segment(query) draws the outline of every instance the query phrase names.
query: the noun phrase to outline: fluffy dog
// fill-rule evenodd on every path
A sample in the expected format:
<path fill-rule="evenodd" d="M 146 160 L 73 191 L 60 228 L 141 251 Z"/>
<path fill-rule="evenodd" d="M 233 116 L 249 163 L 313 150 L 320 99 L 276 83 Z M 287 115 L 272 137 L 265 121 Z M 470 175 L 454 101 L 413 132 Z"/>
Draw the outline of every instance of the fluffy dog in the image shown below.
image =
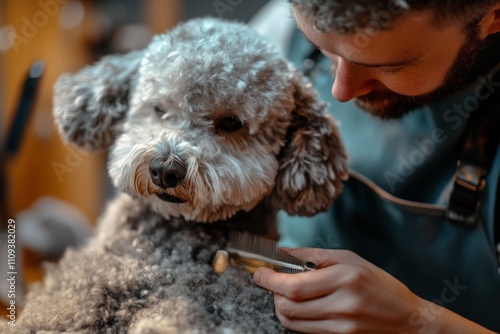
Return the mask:
<path fill-rule="evenodd" d="M 100 220 L 96 234 L 84 248 L 67 251 L 58 265 L 48 265 L 45 280 L 31 289 L 16 329 L 27 332 L 116 333 L 274 333 L 285 331 L 275 316 L 272 294 L 254 284 L 250 273 L 233 266 L 218 276 L 210 266 L 216 251 L 225 248 L 228 230 L 234 229 L 269 235 L 274 228 L 277 210 L 282 209 L 294 215 L 312 215 L 327 208 L 339 193 L 347 173 L 346 154 L 335 123 L 325 112 L 327 106 L 318 99 L 309 82 L 271 45 L 246 25 L 211 19 L 198 19 L 184 23 L 170 32 L 155 37 L 145 50 L 122 55 L 109 56 L 77 73 L 61 77 L 55 87 L 55 116 L 60 132 L 66 141 L 88 151 L 109 149 L 109 174 L 120 194 L 109 206 Z"/>

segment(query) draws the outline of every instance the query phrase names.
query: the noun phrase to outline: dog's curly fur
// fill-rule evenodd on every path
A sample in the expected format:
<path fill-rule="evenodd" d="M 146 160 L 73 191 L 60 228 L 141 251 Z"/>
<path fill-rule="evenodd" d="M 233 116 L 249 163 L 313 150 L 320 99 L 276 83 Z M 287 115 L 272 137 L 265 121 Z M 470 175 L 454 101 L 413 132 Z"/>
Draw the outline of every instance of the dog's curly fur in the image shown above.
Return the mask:
<path fill-rule="evenodd" d="M 245 25 L 207 18 L 188 21 L 168 33 L 157 36 L 145 50 L 123 55 L 109 56 L 75 74 L 63 76 L 57 83 L 55 93 L 55 115 L 61 134 L 66 141 L 90 151 L 110 148 L 108 169 L 113 183 L 122 192 L 109 206 L 99 222 L 96 234 L 84 248 L 68 250 L 58 265 L 48 265 L 45 281 L 31 288 L 17 328 L 20 332 L 123 333 L 276 333 L 285 331 L 274 314 L 272 294 L 254 284 L 250 273 L 234 266 L 218 276 L 210 266 L 215 252 L 225 247 L 228 230 L 235 229 L 264 235 L 273 228 L 277 210 L 284 209 L 290 214 L 311 215 L 326 209 L 338 194 L 347 175 L 347 157 L 335 122 L 326 113 L 326 105 L 319 101 L 309 82 L 266 41 Z M 172 185 L 165 186 L 152 175 L 152 165 L 159 158 L 162 168 L 178 167 L 184 170 Z"/>

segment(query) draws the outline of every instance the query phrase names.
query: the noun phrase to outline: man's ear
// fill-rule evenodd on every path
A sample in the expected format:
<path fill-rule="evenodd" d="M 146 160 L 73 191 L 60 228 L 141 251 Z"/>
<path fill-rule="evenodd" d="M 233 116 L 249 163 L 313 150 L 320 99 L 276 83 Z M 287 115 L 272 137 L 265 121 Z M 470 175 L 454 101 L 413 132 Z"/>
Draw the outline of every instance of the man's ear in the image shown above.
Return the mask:
<path fill-rule="evenodd" d="M 129 107 L 129 97 L 135 85 L 137 74 L 143 55 L 143 51 L 134 51 L 124 55 L 115 55 L 107 56 L 92 66 L 88 66 L 75 74 L 66 74 L 60 77 L 55 86 L 54 107 L 54 115 L 59 131 L 66 142 L 74 144 L 80 148 L 89 151 L 94 151 L 108 148 L 113 142 L 119 131 L 119 124 L 124 118 Z"/>
<path fill-rule="evenodd" d="M 492 6 L 488 12 L 485 17 L 485 19 L 483 22 L 483 27 L 482 31 L 483 35 L 483 39 L 490 35 L 495 34 L 500 32 L 500 1 Z"/>
<path fill-rule="evenodd" d="M 292 215 L 310 216 L 327 209 L 340 193 L 343 187 L 342 181 L 347 179 L 348 175 L 347 155 L 337 126 L 337 122 L 327 114 L 327 105 L 319 99 L 310 82 L 305 78 L 303 74 L 293 69 L 292 85 L 295 109 L 291 114 L 291 121 L 287 135 L 287 142 L 279 157 L 279 169 L 276 181 L 276 188 L 271 197 L 277 207 Z"/>

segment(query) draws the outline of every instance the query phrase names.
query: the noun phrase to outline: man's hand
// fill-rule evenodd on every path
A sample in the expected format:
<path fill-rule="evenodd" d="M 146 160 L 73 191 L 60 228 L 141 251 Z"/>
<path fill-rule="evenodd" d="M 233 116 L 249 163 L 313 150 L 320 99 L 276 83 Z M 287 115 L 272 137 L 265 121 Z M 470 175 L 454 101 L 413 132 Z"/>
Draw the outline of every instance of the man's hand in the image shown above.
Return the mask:
<path fill-rule="evenodd" d="M 440 307 L 418 297 L 394 277 L 350 251 L 340 250 L 308 249 L 288 250 L 291 254 L 317 264 L 317 270 L 292 275 L 277 273 L 267 268 L 259 268 L 253 276 L 257 284 L 275 293 L 275 305 L 278 318 L 285 327 L 294 331 L 312 333 L 416 333 L 422 330 L 427 333 L 438 332 L 452 332 L 458 328 L 460 333 L 480 333 L 488 331 L 448 310 L 442 309 L 438 318 L 434 319 L 434 323 L 427 323 L 425 330 L 410 320 L 419 316 L 422 309 L 431 307 L 435 309 Z M 454 322 L 455 329 L 447 327 L 447 322 Z M 469 326 L 474 332 L 468 332 Z"/>

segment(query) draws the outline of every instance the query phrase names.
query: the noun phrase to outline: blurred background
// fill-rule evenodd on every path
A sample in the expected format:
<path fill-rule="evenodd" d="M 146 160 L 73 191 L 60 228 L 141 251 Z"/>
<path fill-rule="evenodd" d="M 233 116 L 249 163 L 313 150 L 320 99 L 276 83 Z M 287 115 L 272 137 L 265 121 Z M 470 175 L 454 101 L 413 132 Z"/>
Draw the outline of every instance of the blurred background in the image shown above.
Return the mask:
<path fill-rule="evenodd" d="M 105 204 L 114 194 L 105 170 L 106 152 L 90 155 L 62 143 L 52 118 L 52 91 L 55 80 L 63 73 L 75 71 L 107 54 L 124 52 L 145 47 L 153 34 L 160 33 L 189 18 L 210 16 L 247 21 L 268 1 L 262 0 L 0 0 L 0 239 L 0 303 L 7 304 L 7 287 L 4 277 L 7 272 L 7 234 L 16 233 L 15 267 L 17 274 L 16 302 L 20 305 L 27 284 L 40 280 L 44 276 L 41 264 L 45 261 L 57 261 L 66 247 L 82 243 L 89 234 Z M 6 307 L 1 307 L 0 314 L 6 315 Z M 8 226 L 9 219 L 16 221 Z"/>

